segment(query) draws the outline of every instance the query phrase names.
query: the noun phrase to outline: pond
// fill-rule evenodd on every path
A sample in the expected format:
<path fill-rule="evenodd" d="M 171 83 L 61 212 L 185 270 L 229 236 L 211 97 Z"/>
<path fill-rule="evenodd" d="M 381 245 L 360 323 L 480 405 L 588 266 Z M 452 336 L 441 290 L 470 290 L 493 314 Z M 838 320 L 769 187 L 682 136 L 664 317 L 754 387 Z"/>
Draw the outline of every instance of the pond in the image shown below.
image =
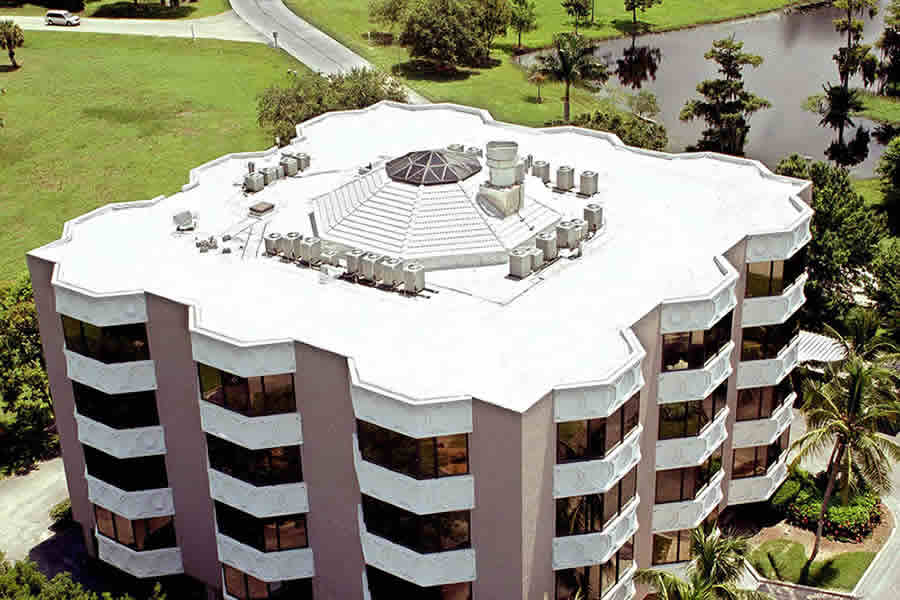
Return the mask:
<path fill-rule="evenodd" d="M 759 17 L 661 34 L 646 35 L 600 43 L 595 52 L 611 65 L 610 85 L 620 85 L 630 91 L 649 90 L 657 96 L 661 112 L 658 118 L 667 126 L 671 151 L 680 151 L 697 141 L 704 126 L 702 122 L 684 123 L 677 117 L 686 100 L 697 96 L 696 86 L 701 80 L 717 76 L 714 64 L 703 58 L 713 41 L 734 34 L 737 40 L 744 42 L 744 51 L 760 55 L 765 59 L 760 68 L 745 68 L 745 87 L 772 102 L 772 108 L 758 112 L 752 117 L 746 154 L 772 167 L 783 157 L 793 152 L 825 160 L 824 151 L 836 137 L 833 130 L 819 126 L 819 116 L 803 109 L 803 103 L 810 95 L 823 93 L 823 84 L 840 82 L 832 57 L 843 40 L 831 22 L 839 15 L 836 9 L 827 6 L 813 9 L 800 9 L 767 14 Z M 851 170 L 858 177 L 871 177 L 884 147 L 872 136 L 868 158 Z M 864 42 L 873 44 L 882 33 L 884 11 L 888 2 L 883 0 L 880 12 L 875 18 L 865 20 Z M 874 131 L 878 124 L 861 118 L 853 118 L 854 123 Z M 533 54 L 522 58 L 525 65 L 536 59 Z M 616 68 L 621 61 L 627 61 L 631 68 Z M 652 21 L 652 8 L 644 18 Z"/>

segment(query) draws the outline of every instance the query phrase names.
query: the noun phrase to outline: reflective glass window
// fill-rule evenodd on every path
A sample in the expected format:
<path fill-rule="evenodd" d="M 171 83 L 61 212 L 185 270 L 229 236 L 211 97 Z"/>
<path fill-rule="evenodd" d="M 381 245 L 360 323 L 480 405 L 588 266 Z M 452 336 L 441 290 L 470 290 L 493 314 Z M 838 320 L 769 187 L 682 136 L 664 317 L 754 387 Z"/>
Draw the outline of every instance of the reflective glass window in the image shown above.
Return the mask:
<path fill-rule="evenodd" d="M 149 391 L 119 394 L 107 394 L 94 388 L 72 381 L 73 392 L 75 403 L 78 413 L 93 420 L 104 424 L 115 429 L 125 429 L 160 425 L 157 408 L 155 391 Z"/>
<path fill-rule="evenodd" d="M 130 520 L 94 504 L 94 511 L 98 532 L 102 535 L 136 551 L 155 550 L 177 546 L 174 524 L 174 517 L 168 516 Z"/>
<path fill-rule="evenodd" d="M 584 460 L 603 459 L 627 437 L 639 424 L 639 394 L 635 393 L 618 409 L 608 417 L 557 423 L 557 463 Z"/>
<path fill-rule="evenodd" d="M 609 593 L 629 570 L 634 562 L 634 542 L 633 538 L 627 542 L 604 564 L 595 565 L 559 570 L 555 572 L 555 600 L 599 600 Z"/>
<path fill-rule="evenodd" d="M 657 565 L 668 564 L 687 561 L 692 558 L 691 543 L 691 530 L 687 529 L 685 530 L 655 533 L 653 535 L 652 565 Z"/>
<path fill-rule="evenodd" d="M 687 332 L 668 333 L 663 335 L 662 372 L 702 368 L 708 361 L 718 354 L 731 339 L 732 321 L 733 313 L 729 312 L 713 325 L 710 329 Z"/>
<path fill-rule="evenodd" d="M 470 547 L 470 511 L 456 511 L 419 515 L 369 496 L 363 495 L 362 502 L 364 521 L 368 532 L 421 553 L 442 552 Z"/>
<path fill-rule="evenodd" d="M 273 517 L 259 518 L 215 500 L 216 522 L 220 533 L 263 552 L 281 551 L 298 548 L 308 547 L 305 513 Z"/>
<path fill-rule="evenodd" d="M 168 487 L 168 482 L 164 455 L 158 455 L 142 457 L 120 459 L 89 446 L 83 445 L 85 464 L 89 475 L 125 491 L 137 491 L 164 488 Z"/>
<path fill-rule="evenodd" d="M 664 503 L 693 500 L 722 468 L 722 450 L 720 446 L 701 466 L 674 469 L 660 470 L 656 472 L 656 504 Z"/>
<path fill-rule="evenodd" d="M 467 474 L 469 470 L 468 457 L 468 434 L 460 434 L 423 438 L 413 438 L 364 421 L 357 420 L 357 434 L 361 456 L 367 461 L 414 478 L 423 479 Z"/>
<path fill-rule="evenodd" d="M 66 348 L 72 351 L 105 363 L 117 363 L 150 359 L 145 323 L 100 327 L 67 316 L 61 315 Z"/>
<path fill-rule="evenodd" d="M 312 579 L 304 579 L 288 580 L 267 583 L 230 566 L 222 564 L 226 591 L 228 595 L 239 600 L 261 599 L 278 600 L 312 600 L 313 596 L 312 589 Z"/>
<path fill-rule="evenodd" d="M 449 584 L 430 587 L 421 587 L 409 581 L 370 566 L 366 566 L 366 579 L 368 583 L 371 600 L 398 600 L 402 599 L 419 600 L 472 600 L 472 586 L 471 582 Z"/>
<path fill-rule="evenodd" d="M 715 388 L 713 392 L 706 398 L 701 400 L 663 404 L 659 406 L 659 423 L 658 440 L 664 440 L 696 436 L 724 410 L 727 397 L 727 380 Z"/>
<path fill-rule="evenodd" d="M 296 405 L 294 391 L 293 374 L 278 374 L 245 378 L 201 363 L 197 363 L 198 375 L 202 398 L 230 410 L 252 417 L 296 412 Z"/>
<path fill-rule="evenodd" d="M 747 388 L 738 391 L 738 398 L 736 414 L 736 421 L 742 421 L 770 418 L 775 410 L 782 405 L 787 398 L 793 391 L 790 377 L 785 377 L 778 385 L 754 388 Z"/>
<path fill-rule="evenodd" d="M 256 486 L 264 486 L 302 482 L 303 478 L 300 445 L 254 450 L 248 449 L 212 435 L 206 434 L 210 468 L 221 472 Z"/>
<path fill-rule="evenodd" d="M 752 327 L 747 327 L 743 329 L 741 356 L 742 361 L 769 359 L 776 358 L 780 351 L 789 344 L 799 332 L 798 312 L 781 324 Z"/>

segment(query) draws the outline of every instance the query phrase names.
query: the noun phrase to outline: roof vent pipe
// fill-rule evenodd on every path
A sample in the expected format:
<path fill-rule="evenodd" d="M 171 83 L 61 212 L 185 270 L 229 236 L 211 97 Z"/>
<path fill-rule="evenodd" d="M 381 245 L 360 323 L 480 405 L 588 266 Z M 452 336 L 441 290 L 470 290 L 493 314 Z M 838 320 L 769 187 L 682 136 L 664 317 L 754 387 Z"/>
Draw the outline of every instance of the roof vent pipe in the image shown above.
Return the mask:
<path fill-rule="evenodd" d="M 486 152 L 486 161 L 490 171 L 490 182 L 493 186 L 500 187 L 510 187 L 516 183 L 516 170 L 518 155 L 518 143 L 511 141 L 492 141 L 487 143 Z"/>

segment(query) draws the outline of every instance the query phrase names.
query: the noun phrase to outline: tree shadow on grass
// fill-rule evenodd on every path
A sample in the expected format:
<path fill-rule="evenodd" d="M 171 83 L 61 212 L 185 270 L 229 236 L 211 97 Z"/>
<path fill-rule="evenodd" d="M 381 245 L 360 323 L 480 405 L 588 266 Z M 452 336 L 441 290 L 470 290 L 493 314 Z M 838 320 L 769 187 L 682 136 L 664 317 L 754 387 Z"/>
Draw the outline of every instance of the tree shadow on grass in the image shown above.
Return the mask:
<path fill-rule="evenodd" d="M 13 72 L 22 68 L 22 63 L 17 66 L 7 65 L 3 64 L 5 65 L 0 65 L 0 73 L 4 73 Z"/>
<path fill-rule="evenodd" d="M 611 21 L 611 25 L 617 30 L 623 34 L 628 35 L 639 35 L 647 33 L 651 31 L 655 23 L 639 20 L 635 23 L 630 19 L 615 19 Z"/>
<path fill-rule="evenodd" d="M 414 59 L 406 62 L 393 65 L 391 69 L 392 74 L 403 77 L 409 80 L 418 81 L 448 82 L 455 81 L 463 81 L 474 75 L 479 75 L 478 71 L 467 69 L 460 69 L 453 66 L 421 59 Z"/>
<path fill-rule="evenodd" d="M 809 585 L 816 587 L 830 587 L 839 574 L 837 568 L 835 568 L 833 559 L 828 559 L 818 563 L 817 561 L 815 571 L 807 570 L 800 582 Z"/>
<path fill-rule="evenodd" d="M 99 6 L 91 15 L 92 17 L 103 18 L 130 18 L 153 19 L 175 19 L 188 17 L 198 9 L 196 7 L 183 5 L 176 7 L 163 6 L 157 3 L 138 3 L 123 1 Z"/>

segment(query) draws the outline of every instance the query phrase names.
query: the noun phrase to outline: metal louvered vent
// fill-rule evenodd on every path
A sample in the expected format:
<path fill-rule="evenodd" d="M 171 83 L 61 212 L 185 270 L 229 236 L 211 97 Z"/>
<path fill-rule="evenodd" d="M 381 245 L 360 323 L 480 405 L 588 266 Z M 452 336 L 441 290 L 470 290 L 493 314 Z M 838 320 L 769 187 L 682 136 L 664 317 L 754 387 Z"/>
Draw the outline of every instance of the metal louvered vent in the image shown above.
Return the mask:
<path fill-rule="evenodd" d="M 452 183 L 462 181 L 481 171 L 482 167 L 476 157 L 460 153 L 441 150 L 429 150 L 412 152 L 390 161 L 386 165 L 386 173 L 392 180 L 415 185 L 432 185 Z"/>

